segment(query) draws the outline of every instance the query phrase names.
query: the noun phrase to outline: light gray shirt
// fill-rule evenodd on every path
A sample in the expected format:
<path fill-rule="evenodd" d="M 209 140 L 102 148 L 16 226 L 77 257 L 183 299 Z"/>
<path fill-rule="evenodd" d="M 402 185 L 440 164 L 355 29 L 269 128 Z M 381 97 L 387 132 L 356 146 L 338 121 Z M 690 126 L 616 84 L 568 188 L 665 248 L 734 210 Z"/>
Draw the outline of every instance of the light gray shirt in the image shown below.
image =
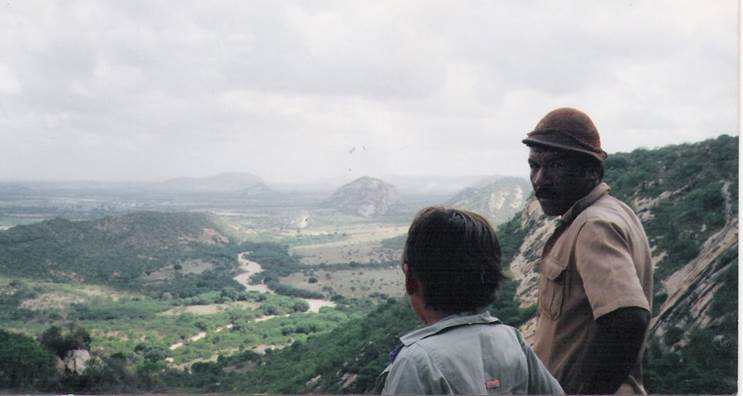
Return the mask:
<path fill-rule="evenodd" d="M 526 343 L 516 328 L 505 325 L 487 312 L 470 313 L 449 316 L 433 324 L 410 333 L 400 338 L 403 347 L 393 361 L 381 374 L 387 376 L 382 394 L 564 394 L 563 390 Z"/>

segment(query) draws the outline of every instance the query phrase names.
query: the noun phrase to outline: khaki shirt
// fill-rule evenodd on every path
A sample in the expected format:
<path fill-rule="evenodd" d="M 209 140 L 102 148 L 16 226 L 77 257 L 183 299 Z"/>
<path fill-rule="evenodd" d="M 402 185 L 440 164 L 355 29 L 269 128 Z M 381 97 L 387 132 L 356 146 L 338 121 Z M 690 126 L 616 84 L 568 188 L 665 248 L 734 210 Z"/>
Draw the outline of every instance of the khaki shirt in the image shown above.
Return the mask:
<path fill-rule="evenodd" d="M 503 324 L 487 312 L 451 315 L 433 324 L 401 337 L 402 348 L 394 360 L 381 374 L 387 377 L 382 394 L 564 394 L 560 386 L 525 342 L 517 329 Z"/>
<path fill-rule="evenodd" d="M 567 390 L 577 386 L 581 358 L 586 352 L 596 330 L 595 319 L 622 307 L 638 307 L 650 311 L 652 304 L 652 266 L 649 245 L 641 223 L 630 207 L 608 194 L 609 186 L 602 182 L 585 197 L 575 203 L 560 219 L 561 225 L 547 242 L 539 268 L 540 273 L 538 319 L 534 350 L 553 374 Z M 636 365 L 620 390 L 635 393 L 645 393 L 642 384 L 641 369 L 642 351 Z"/>

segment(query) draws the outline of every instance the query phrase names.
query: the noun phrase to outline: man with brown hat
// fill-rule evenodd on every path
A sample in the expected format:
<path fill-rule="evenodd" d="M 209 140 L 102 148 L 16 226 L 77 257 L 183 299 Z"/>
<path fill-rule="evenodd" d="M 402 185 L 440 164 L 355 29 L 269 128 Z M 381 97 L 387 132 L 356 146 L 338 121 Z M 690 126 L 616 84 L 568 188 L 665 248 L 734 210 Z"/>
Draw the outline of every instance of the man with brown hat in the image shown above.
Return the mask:
<path fill-rule="evenodd" d="M 641 223 L 630 207 L 608 194 L 609 188 L 603 181 L 603 161 L 608 155 L 602 150 L 599 134 L 591 119 L 583 112 L 570 108 L 560 108 L 547 114 L 523 141 L 529 148 L 530 179 L 537 198 L 546 216 L 560 216 L 557 228 L 546 243 L 538 269 L 540 273 L 537 329 L 534 350 L 567 393 L 596 394 L 623 393 L 645 394 L 641 371 L 642 353 L 652 305 L 652 268 L 649 245 Z"/>

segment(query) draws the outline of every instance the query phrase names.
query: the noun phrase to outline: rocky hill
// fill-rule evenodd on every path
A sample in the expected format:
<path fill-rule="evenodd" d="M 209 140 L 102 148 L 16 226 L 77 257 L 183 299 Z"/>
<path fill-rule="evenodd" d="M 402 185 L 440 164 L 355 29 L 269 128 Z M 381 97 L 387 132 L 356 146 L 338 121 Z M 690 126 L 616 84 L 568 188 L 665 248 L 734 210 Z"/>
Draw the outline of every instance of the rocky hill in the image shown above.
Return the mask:
<path fill-rule="evenodd" d="M 379 179 L 365 176 L 344 185 L 334 192 L 331 196 L 325 203 L 326 206 L 332 207 L 342 212 L 356 215 L 364 217 L 373 217 L 389 213 L 396 205 L 400 203 L 400 196 L 397 190 L 394 186 Z"/>
<path fill-rule="evenodd" d="M 474 211 L 485 216 L 494 226 L 508 221 L 517 213 L 522 210 L 531 192 L 530 182 L 526 179 L 513 177 L 494 177 L 462 190 L 449 200 L 446 205 Z"/>

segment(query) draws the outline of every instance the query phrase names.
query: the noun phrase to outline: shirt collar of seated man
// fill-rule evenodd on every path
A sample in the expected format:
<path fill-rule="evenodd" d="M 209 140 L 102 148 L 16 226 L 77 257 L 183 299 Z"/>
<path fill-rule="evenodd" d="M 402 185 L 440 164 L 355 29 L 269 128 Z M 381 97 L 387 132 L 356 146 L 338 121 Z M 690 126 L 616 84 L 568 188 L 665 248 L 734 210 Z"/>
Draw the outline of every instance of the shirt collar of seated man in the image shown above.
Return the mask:
<path fill-rule="evenodd" d="M 411 225 L 402 256 L 402 267 L 405 277 L 405 289 L 414 312 L 427 325 L 431 325 L 449 316 L 456 314 L 481 312 L 495 300 L 495 292 L 503 277 L 500 265 L 500 249 L 494 230 L 482 216 L 468 211 L 438 207 L 430 207 L 419 212 Z"/>

